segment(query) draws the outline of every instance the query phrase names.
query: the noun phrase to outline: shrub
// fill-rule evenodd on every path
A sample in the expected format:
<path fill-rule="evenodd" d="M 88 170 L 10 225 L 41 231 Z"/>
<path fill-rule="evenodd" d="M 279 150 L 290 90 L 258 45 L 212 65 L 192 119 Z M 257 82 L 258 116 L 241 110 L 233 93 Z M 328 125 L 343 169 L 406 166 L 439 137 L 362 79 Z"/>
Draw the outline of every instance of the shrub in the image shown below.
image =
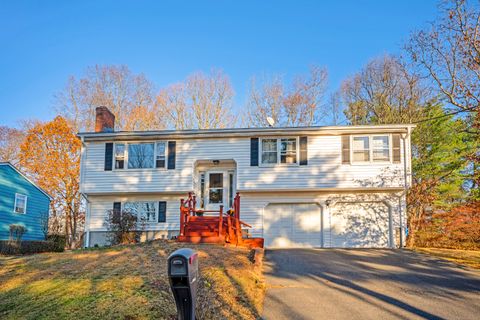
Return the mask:
<path fill-rule="evenodd" d="M 145 226 L 145 220 L 142 218 L 138 218 L 137 215 L 129 211 L 109 210 L 107 213 L 106 220 L 107 228 L 109 232 L 107 236 L 109 241 L 111 245 L 122 244 L 139 243 L 141 234 Z"/>
<path fill-rule="evenodd" d="M 65 247 L 60 247 L 57 243 L 50 241 L 0 241 L 0 254 L 6 255 L 25 254 L 30 254 L 46 252 L 63 252 Z"/>
<path fill-rule="evenodd" d="M 66 246 L 66 237 L 65 235 L 57 234 L 51 234 L 47 235 L 47 241 L 54 242 L 60 248 L 65 248 Z"/>
<path fill-rule="evenodd" d="M 10 235 L 10 240 L 13 241 L 20 242 L 22 237 L 27 231 L 26 227 L 25 227 L 22 225 L 15 224 L 11 224 L 9 227 Z"/>
<path fill-rule="evenodd" d="M 424 247 L 430 247 L 480 250 L 480 202 L 473 202 L 452 209 L 446 212 L 438 212 L 433 214 L 432 218 L 425 222 L 420 230 L 415 233 L 415 242 L 417 246 Z"/>

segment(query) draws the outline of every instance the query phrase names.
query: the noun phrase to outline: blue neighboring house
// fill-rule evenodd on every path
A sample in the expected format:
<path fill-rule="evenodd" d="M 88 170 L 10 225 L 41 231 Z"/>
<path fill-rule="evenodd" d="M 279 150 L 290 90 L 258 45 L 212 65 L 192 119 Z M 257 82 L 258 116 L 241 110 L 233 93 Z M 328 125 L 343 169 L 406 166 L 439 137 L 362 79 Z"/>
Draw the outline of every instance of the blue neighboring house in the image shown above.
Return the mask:
<path fill-rule="evenodd" d="M 6 162 L 0 162 L 0 240 L 8 240 L 10 236 L 10 224 L 22 224 L 27 230 L 21 240 L 44 240 L 44 234 L 42 230 L 42 216 L 49 212 L 50 203 L 52 199 L 47 193 L 32 182 L 10 163 Z"/>

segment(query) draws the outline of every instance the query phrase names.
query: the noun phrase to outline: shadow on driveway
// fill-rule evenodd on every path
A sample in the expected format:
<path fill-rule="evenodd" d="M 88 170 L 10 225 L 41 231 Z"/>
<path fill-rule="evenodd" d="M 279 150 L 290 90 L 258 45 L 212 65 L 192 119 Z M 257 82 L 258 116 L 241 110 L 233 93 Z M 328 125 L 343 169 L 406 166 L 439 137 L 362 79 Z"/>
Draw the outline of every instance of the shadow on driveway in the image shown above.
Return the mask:
<path fill-rule="evenodd" d="M 286 249 L 282 250 L 267 250 L 264 270 L 267 282 L 267 292 L 263 315 L 265 319 L 406 319 L 478 319 L 480 314 L 480 273 L 433 257 L 404 250 L 364 249 Z"/>

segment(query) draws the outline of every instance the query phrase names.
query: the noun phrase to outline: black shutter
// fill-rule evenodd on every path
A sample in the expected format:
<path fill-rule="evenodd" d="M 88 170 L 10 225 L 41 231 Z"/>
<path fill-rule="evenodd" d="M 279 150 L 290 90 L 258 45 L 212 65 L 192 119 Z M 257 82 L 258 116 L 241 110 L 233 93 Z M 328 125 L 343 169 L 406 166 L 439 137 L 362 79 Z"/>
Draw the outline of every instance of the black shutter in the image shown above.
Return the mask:
<path fill-rule="evenodd" d="M 348 135 L 343 135 L 342 137 L 341 135 L 342 141 L 342 148 L 341 152 L 342 156 L 342 164 L 350 164 L 350 136 Z"/>
<path fill-rule="evenodd" d="M 110 171 L 112 170 L 113 156 L 113 143 L 106 143 L 105 146 L 105 157 L 104 170 L 106 171 Z"/>
<path fill-rule="evenodd" d="M 176 141 L 168 141 L 168 169 L 175 169 L 176 153 Z"/>
<path fill-rule="evenodd" d="M 113 210 L 116 212 L 120 212 L 121 210 L 121 202 L 114 202 L 113 205 Z"/>
<path fill-rule="evenodd" d="M 259 150 L 259 138 L 251 138 L 250 154 L 251 158 L 250 165 L 253 166 L 258 166 Z"/>
<path fill-rule="evenodd" d="M 159 201 L 158 218 L 158 222 L 166 222 L 166 212 L 167 202 L 165 201 Z"/>
<path fill-rule="evenodd" d="M 401 157 L 400 138 L 400 134 L 393 134 L 392 137 L 392 145 L 393 163 L 400 163 L 401 161 Z"/>
<path fill-rule="evenodd" d="M 307 136 L 303 136 L 299 138 L 300 146 L 300 159 L 299 164 L 302 165 L 307 165 L 308 163 L 308 138 Z"/>

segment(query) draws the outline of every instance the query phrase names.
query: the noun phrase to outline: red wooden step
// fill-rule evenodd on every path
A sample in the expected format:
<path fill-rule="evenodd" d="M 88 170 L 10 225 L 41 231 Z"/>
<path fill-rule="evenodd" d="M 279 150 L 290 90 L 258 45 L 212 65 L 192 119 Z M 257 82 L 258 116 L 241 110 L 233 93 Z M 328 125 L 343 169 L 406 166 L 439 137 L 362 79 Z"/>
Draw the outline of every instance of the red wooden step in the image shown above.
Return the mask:
<path fill-rule="evenodd" d="M 205 237 L 218 236 L 218 232 L 206 231 L 192 231 L 188 230 L 185 236 L 190 236 L 188 237 L 196 236 Z"/>
<path fill-rule="evenodd" d="M 224 237 L 213 236 L 209 237 L 193 236 L 179 236 L 178 239 L 179 242 L 201 243 L 224 243 Z"/>
<path fill-rule="evenodd" d="M 219 218 L 218 216 L 190 216 L 189 219 L 189 221 L 217 221 L 218 223 Z"/>
<path fill-rule="evenodd" d="M 264 238 L 243 238 L 241 242 L 243 243 L 240 245 L 245 246 L 251 248 L 263 248 L 264 246 Z"/>

